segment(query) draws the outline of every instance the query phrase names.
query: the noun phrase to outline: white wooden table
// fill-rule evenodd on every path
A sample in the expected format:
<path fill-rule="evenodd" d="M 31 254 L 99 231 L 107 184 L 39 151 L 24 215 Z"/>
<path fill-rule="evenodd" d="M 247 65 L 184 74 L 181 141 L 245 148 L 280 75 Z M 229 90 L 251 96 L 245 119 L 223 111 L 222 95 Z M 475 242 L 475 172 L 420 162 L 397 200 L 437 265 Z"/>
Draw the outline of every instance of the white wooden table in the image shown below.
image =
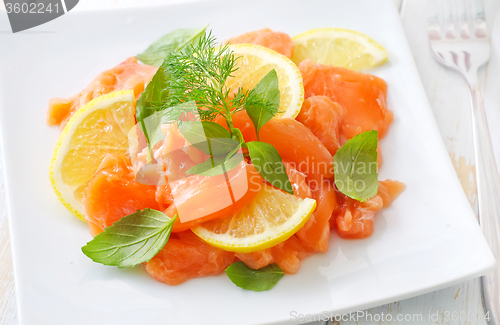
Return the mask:
<path fill-rule="evenodd" d="M 442 67 L 432 59 L 427 43 L 425 22 L 437 0 L 394 0 L 401 12 L 401 19 L 424 86 L 442 136 L 461 182 L 472 206 L 477 210 L 477 203 L 474 170 L 474 162 L 468 93 L 465 84 L 459 75 Z M 377 321 L 349 321 L 333 322 L 340 325 L 369 324 L 456 324 L 485 325 L 480 285 L 478 279 L 435 292 L 409 299 L 370 309 L 364 312 L 374 315 L 391 315 L 392 321 Z M 488 24 L 492 40 L 492 53 L 490 62 L 481 72 L 482 88 L 496 159 L 500 161 L 500 0 L 484 0 Z M 2 172 L 0 176 L 0 325 L 17 325 L 16 306 L 9 238 L 4 202 L 5 192 Z M 91 10 L 99 8 L 111 8 L 179 2 L 184 0 L 149 0 L 145 1 L 133 0 L 82 0 L 74 10 Z M 468 321 L 454 320 L 452 316 L 461 313 L 468 316 Z M 408 321 L 397 321 L 398 315 L 413 319 Z M 3 0 L 0 0 L 0 11 L 3 6 Z M 421 321 L 415 315 L 422 315 Z"/>

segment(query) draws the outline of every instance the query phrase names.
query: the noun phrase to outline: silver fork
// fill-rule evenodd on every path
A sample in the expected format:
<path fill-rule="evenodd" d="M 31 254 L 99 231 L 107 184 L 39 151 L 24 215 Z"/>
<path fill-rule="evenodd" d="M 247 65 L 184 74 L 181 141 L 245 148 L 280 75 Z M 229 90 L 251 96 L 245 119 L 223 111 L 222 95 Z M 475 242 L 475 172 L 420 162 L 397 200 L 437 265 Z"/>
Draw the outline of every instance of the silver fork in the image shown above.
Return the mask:
<path fill-rule="evenodd" d="M 470 93 L 472 114 L 473 133 L 476 167 L 476 172 L 479 221 L 486 239 L 496 259 L 500 262 L 500 180 L 496 165 L 478 80 L 477 69 L 489 61 L 490 53 L 490 44 L 483 6 L 480 0 L 473 1 L 474 3 L 459 0 L 454 2 L 454 7 L 449 0 L 444 10 L 445 14 L 440 21 L 437 16 L 428 20 L 428 36 L 433 56 L 438 62 L 459 72 L 467 81 Z M 493 272 L 482 277 L 483 294 L 486 309 L 490 318 L 489 324 L 500 325 L 500 269 L 498 266 Z"/>

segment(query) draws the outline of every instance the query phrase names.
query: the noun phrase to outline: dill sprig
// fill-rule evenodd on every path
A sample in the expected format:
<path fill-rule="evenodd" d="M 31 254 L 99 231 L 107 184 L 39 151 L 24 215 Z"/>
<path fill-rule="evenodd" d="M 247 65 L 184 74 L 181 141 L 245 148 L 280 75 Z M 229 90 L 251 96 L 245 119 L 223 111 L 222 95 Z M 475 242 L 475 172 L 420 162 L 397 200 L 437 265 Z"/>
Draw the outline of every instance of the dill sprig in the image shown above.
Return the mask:
<path fill-rule="evenodd" d="M 191 45 L 180 52 L 173 52 L 168 55 L 162 66 L 168 79 L 166 87 L 167 94 L 163 102 L 163 109 L 171 109 L 179 104 L 190 101 L 195 101 L 202 121 L 212 121 L 218 115 L 224 117 L 228 125 L 231 135 L 241 142 L 240 133 L 233 127 L 231 116 L 245 108 L 248 102 L 260 101 L 264 107 L 266 103 L 258 96 L 251 96 L 250 91 L 242 88 L 232 89 L 225 86 L 227 81 L 238 68 L 236 62 L 237 58 L 229 49 L 227 45 L 217 47 L 215 36 L 210 33 L 201 37 L 196 45 Z"/>

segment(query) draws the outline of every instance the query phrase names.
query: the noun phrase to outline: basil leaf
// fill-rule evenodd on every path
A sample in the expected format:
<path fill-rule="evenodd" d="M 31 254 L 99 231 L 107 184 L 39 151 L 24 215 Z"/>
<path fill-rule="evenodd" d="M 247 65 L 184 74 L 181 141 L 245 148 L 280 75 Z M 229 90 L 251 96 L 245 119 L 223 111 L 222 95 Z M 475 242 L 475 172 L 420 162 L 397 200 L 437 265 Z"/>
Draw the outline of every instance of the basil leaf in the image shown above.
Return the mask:
<path fill-rule="evenodd" d="M 338 190 L 344 194 L 358 201 L 365 201 L 377 194 L 378 188 L 377 156 L 378 132 L 374 130 L 361 133 L 346 142 L 337 152 L 334 157 L 334 162 L 335 184 Z"/>
<path fill-rule="evenodd" d="M 246 108 L 248 114 L 254 125 L 258 140 L 259 138 L 259 132 L 261 127 L 271 119 L 278 111 L 280 103 L 280 97 L 278 81 L 278 77 L 276 71 L 273 69 L 265 76 L 258 83 L 249 93 L 249 102 Z"/>
<path fill-rule="evenodd" d="M 163 67 L 160 67 L 139 97 L 136 102 L 136 120 L 144 134 L 148 145 L 148 164 L 151 159 L 151 149 L 153 145 L 144 120 L 158 111 L 162 109 L 162 102 L 167 96 L 167 91 L 165 91 L 167 87 L 167 75 Z M 151 130 L 159 128 L 159 124 L 154 128 L 154 117 L 150 122 L 151 127 L 149 129 Z"/>
<path fill-rule="evenodd" d="M 177 215 L 171 218 L 159 211 L 151 209 L 143 209 L 124 217 L 115 222 L 83 247 L 82 252 L 94 261 L 106 265 L 117 266 L 121 268 L 126 267 L 131 267 L 150 260 L 164 247 L 170 235 L 174 221 Z"/>
<path fill-rule="evenodd" d="M 214 122 L 203 121 L 205 122 L 195 121 L 193 122 L 183 122 L 179 124 L 179 130 L 188 142 L 206 154 L 216 156 L 221 155 L 225 155 L 236 147 L 239 143 L 239 142 L 231 138 L 230 134 L 223 126 Z"/>
<path fill-rule="evenodd" d="M 286 169 L 278 152 L 272 145 L 264 142 L 252 141 L 253 142 L 246 142 L 252 162 L 261 176 L 272 185 L 293 195 L 293 190 L 287 174 Z"/>
<path fill-rule="evenodd" d="M 163 100 L 167 97 L 167 92 L 165 91 L 167 87 L 168 77 L 166 72 L 163 67 L 159 67 L 152 79 L 148 84 L 145 89 L 140 95 L 136 103 L 136 118 L 138 123 L 139 123 L 149 116 L 153 114 L 158 110 L 161 110 L 163 104 Z"/>
<path fill-rule="evenodd" d="M 184 29 L 177 29 L 161 37 L 153 43 L 143 52 L 136 56 L 139 60 L 146 64 L 156 66 L 160 66 L 169 53 L 178 51 L 183 49 L 187 46 L 196 44 L 204 33 L 208 25 L 202 28 Z"/>
<path fill-rule="evenodd" d="M 256 270 L 249 268 L 244 262 L 240 261 L 228 266 L 225 271 L 229 279 L 237 286 L 246 290 L 261 291 L 267 291 L 274 287 L 281 277 L 284 275 L 284 271 L 276 264 L 272 264 L 260 269 Z"/>
<path fill-rule="evenodd" d="M 239 165 L 242 160 L 243 162 L 243 154 L 235 154 L 229 158 L 222 156 L 210 157 L 204 162 L 194 166 L 189 169 L 186 173 L 189 174 L 197 174 L 203 176 L 215 176 L 223 174 L 234 168 Z"/>

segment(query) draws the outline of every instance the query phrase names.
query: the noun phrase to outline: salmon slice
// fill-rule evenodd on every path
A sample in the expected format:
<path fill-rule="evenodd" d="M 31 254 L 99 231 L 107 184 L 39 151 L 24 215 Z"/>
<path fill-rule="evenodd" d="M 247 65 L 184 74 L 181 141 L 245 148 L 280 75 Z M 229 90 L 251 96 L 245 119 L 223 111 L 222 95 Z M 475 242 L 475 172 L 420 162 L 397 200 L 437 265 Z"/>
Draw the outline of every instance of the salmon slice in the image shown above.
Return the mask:
<path fill-rule="evenodd" d="M 286 118 L 281 119 L 272 119 L 263 126 L 260 131 L 260 141 L 266 142 L 273 145 L 277 150 L 283 160 L 293 164 L 295 169 L 306 175 L 308 183 L 311 188 L 319 186 L 324 178 L 331 178 L 333 175 L 333 158 L 329 151 L 317 137 L 312 133 L 310 129 L 294 119 Z M 254 141 L 257 139 L 253 125 L 250 119 L 244 110 L 233 115 L 233 125 L 240 129 L 246 141 Z"/>
<path fill-rule="evenodd" d="M 327 252 L 329 245 L 330 229 L 330 225 L 329 221 L 337 205 L 337 201 L 335 189 L 332 185 L 330 181 L 327 180 L 323 182 L 322 186 L 316 189 L 313 193 L 313 197 L 317 203 L 316 209 L 304 226 L 298 231 L 296 235 L 300 239 L 302 244 L 309 249 L 316 252 Z"/>
<path fill-rule="evenodd" d="M 338 103 L 344 110 L 341 135 L 347 140 L 364 131 L 375 130 L 379 131 L 379 139 L 384 137 L 393 118 L 392 112 L 387 109 L 386 99 L 387 85 L 384 80 L 375 76 L 339 67 L 312 63 L 310 60 L 306 59 L 299 64 L 299 69 L 302 75 L 305 93 L 305 98 L 316 96 L 327 96 L 334 102 Z"/>
<path fill-rule="evenodd" d="M 357 239 L 366 238 L 372 235 L 373 229 L 374 216 L 380 209 L 388 207 L 399 194 L 404 190 L 405 185 L 399 181 L 386 180 L 384 181 L 379 181 L 379 189 L 377 195 L 364 202 L 357 201 L 339 193 L 339 206 L 334 212 L 334 220 L 336 221 L 337 231 L 342 238 Z"/>
<path fill-rule="evenodd" d="M 258 269 L 273 263 L 278 264 L 286 274 L 293 274 L 297 272 L 300 266 L 300 261 L 313 253 L 313 251 L 303 246 L 301 240 L 295 235 L 285 241 L 271 248 L 259 251 L 248 253 L 236 253 L 235 257 L 242 261 L 251 268 Z"/>
<path fill-rule="evenodd" d="M 273 247 L 271 249 L 273 256 L 275 264 L 276 263 L 283 269 L 285 273 L 290 274 L 295 274 L 299 269 L 300 265 L 300 261 L 311 255 L 313 252 L 302 245 L 300 239 L 296 236 L 292 236 L 286 241 L 281 245 Z"/>
<path fill-rule="evenodd" d="M 188 230 L 180 233 L 172 234 L 164 248 L 153 258 L 146 264 L 146 271 L 156 280 L 171 285 L 178 285 L 192 278 L 201 277 L 220 274 L 234 261 L 234 253 L 225 251 L 209 245 Z"/>
<path fill-rule="evenodd" d="M 108 155 L 103 161 L 96 173 L 89 183 L 85 190 L 83 201 L 87 223 L 89 224 L 91 234 L 95 236 L 124 216 L 134 213 L 136 210 L 148 208 L 155 209 L 160 209 L 155 197 L 156 190 L 155 186 L 142 184 L 137 182 L 131 166 L 127 158 Z"/>
<path fill-rule="evenodd" d="M 282 270 L 288 274 L 295 274 L 299 270 L 300 264 L 299 252 L 302 251 L 303 247 L 299 245 L 296 247 L 299 249 L 294 249 L 291 243 L 296 240 L 297 237 L 292 237 L 291 241 L 286 241 L 283 245 L 276 247 L 271 248 L 272 253 L 274 261 Z"/>
<path fill-rule="evenodd" d="M 342 124 L 343 111 L 342 107 L 337 103 L 333 102 L 326 96 L 312 96 L 305 99 L 300 112 L 296 119 L 310 129 L 315 136 L 323 143 L 330 153 L 330 154 L 334 156 L 337 151 L 342 145 L 340 140 L 341 122 Z"/>
<path fill-rule="evenodd" d="M 135 57 L 131 57 L 113 68 L 105 71 L 100 74 L 83 90 L 76 95 L 67 99 L 61 98 L 54 98 L 49 101 L 49 106 L 46 121 L 48 125 L 60 125 L 62 129 L 66 123 L 74 112 L 93 99 L 108 93 L 119 90 L 134 90 L 134 94 L 137 99 L 147 84 L 151 80 L 157 69 L 157 67 L 139 64 Z"/>
<path fill-rule="evenodd" d="M 317 137 L 306 127 L 294 119 L 273 119 L 263 126 L 260 131 L 260 140 L 272 144 L 277 150 L 284 160 L 294 163 L 297 170 L 303 173 L 307 176 L 309 182 L 314 181 L 314 185 L 308 184 L 312 188 L 321 183 L 324 178 L 329 178 L 333 176 L 333 157 Z"/>
<path fill-rule="evenodd" d="M 270 248 L 259 251 L 246 253 L 235 253 L 235 257 L 242 261 L 249 267 L 253 269 L 259 269 L 264 267 L 274 262 L 274 257 Z"/>
<path fill-rule="evenodd" d="M 228 180 L 226 181 L 225 176 L 221 175 L 213 177 L 205 177 L 196 175 L 170 183 L 171 189 L 171 194 L 174 199 L 174 203 L 165 210 L 165 213 L 171 217 L 179 212 L 179 218 L 175 220 L 174 225 L 173 232 L 181 232 L 201 223 L 234 214 L 250 202 L 257 194 L 261 187 L 263 179 L 253 165 L 242 162 L 239 166 L 228 172 Z M 228 188 L 237 196 L 232 197 L 228 197 Z M 183 213 L 188 218 L 182 218 Z"/>
<path fill-rule="evenodd" d="M 291 162 L 284 161 L 285 168 L 288 176 L 291 183 L 294 195 L 303 199 L 306 198 L 312 198 L 312 193 L 307 183 L 305 175 L 293 167 L 294 166 Z"/>
<path fill-rule="evenodd" d="M 292 40 L 289 35 L 281 32 L 273 31 L 268 28 L 262 29 L 246 33 L 240 35 L 229 39 L 226 41 L 230 44 L 241 44 L 248 43 L 260 45 L 266 47 L 275 51 L 291 59 L 293 52 L 294 48 L 294 44 Z"/>
<path fill-rule="evenodd" d="M 177 179 L 187 178 L 186 173 L 189 169 L 195 165 L 187 154 L 182 150 L 178 150 L 157 160 L 158 163 L 156 169 L 160 179 L 156 188 L 156 199 L 161 209 L 164 210 L 174 203 L 174 197 L 172 193 L 171 184 L 168 182 L 169 176 L 172 180 Z M 158 171 L 164 171 L 159 174 Z"/>
<path fill-rule="evenodd" d="M 402 182 L 390 180 L 387 180 L 379 182 L 378 196 L 382 198 L 384 208 L 389 207 L 392 203 L 404 190 L 406 186 Z"/>

